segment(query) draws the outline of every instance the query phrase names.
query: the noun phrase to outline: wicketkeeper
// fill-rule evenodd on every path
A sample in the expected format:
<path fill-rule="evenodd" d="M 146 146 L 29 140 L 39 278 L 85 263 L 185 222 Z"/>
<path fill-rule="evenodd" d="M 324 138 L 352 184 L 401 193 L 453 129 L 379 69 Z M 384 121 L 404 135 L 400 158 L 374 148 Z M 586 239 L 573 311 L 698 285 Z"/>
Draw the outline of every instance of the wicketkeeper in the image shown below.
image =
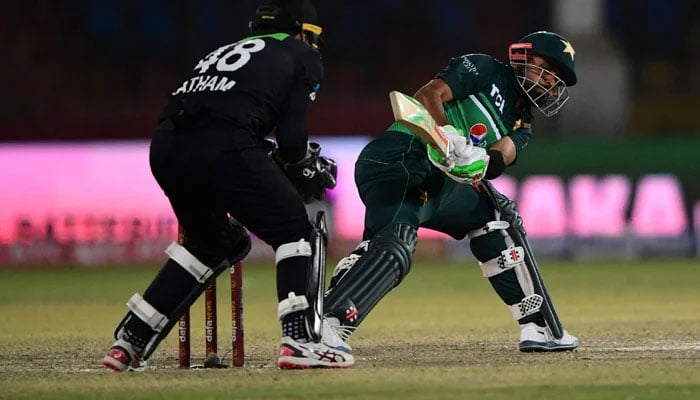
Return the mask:
<path fill-rule="evenodd" d="M 310 103 L 315 100 L 322 81 L 321 31 L 314 6 L 307 0 L 264 0 L 250 22 L 251 36 L 214 50 L 195 64 L 191 75 L 174 89 L 151 142 L 150 161 L 152 173 L 168 198 L 185 236 L 183 245 L 175 242 L 165 250 L 169 258 L 143 294 L 136 293 L 128 301 L 128 313 L 114 331 L 116 340 L 102 361 L 105 366 L 117 371 L 141 367 L 181 315 L 219 274 L 244 257 L 251 248 L 247 230 L 274 248 L 277 277 L 278 316 L 283 329 L 278 362 L 279 368 L 342 367 L 353 365 L 351 353 L 320 343 L 321 331 L 318 279 L 319 262 L 318 235 L 311 223 L 304 204 L 324 197 L 326 188 L 335 187 L 336 167 L 333 161 L 321 155 L 321 146 L 308 142 L 307 116 Z M 274 130 L 277 145 L 263 138 Z"/>

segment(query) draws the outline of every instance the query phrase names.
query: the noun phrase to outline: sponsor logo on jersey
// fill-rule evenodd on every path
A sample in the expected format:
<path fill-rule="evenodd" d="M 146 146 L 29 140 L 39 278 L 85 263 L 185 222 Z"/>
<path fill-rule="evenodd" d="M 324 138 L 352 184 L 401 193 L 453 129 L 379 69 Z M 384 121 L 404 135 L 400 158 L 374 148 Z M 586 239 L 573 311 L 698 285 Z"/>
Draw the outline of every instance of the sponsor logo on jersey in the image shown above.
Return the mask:
<path fill-rule="evenodd" d="M 469 128 L 469 136 L 472 143 L 476 145 L 480 144 L 486 137 L 488 130 L 485 124 L 481 123 L 476 123 Z"/>
<path fill-rule="evenodd" d="M 320 87 L 320 83 L 316 83 L 313 88 L 313 91 L 309 94 L 309 98 L 311 101 L 315 101 L 317 96 L 317 92 L 319 91 Z"/>
<path fill-rule="evenodd" d="M 500 89 L 494 84 L 492 84 L 492 88 L 490 94 L 490 95 L 494 100 L 494 106 L 499 110 L 500 114 L 503 114 L 504 110 L 505 103 L 505 99 L 503 97 L 500 93 Z"/>
<path fill-rule="evenodd" d="M 462 57 L 462 64 L 465 69 L 470 73 L 471 73 L 475 75 L 480 75 L 476 66 L 468 57 L 468 55 L 466 55 Z"/>

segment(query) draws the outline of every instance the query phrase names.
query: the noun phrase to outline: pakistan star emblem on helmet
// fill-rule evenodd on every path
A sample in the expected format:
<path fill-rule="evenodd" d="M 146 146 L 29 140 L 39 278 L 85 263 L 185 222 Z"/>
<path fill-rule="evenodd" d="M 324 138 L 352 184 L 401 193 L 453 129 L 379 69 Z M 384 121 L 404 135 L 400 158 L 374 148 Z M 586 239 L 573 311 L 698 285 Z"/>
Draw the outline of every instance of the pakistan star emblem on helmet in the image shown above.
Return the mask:
<path fill-rule="evenodd" d="M 563 40 L 560 39 L 560 40 L 564 45 L 565 46 L 562 52 L 567 53 L 571 56 L 571 60 L 574 61 L 574 57 L 576 53 L 573 47 L 569 41 Z"/>

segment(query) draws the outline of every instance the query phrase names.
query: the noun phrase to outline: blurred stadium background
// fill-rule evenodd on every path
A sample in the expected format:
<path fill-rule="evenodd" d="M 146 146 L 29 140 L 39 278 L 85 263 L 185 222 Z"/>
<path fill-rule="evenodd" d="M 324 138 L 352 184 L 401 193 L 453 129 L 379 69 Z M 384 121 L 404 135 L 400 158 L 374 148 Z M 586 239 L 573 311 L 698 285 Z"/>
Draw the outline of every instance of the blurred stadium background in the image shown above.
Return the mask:
<path fill-rule="evenodd" d="M 310 119 L 310 133 L 340 162 L 340 188 L 331 193 L 328 202 L 314 206 L 327 208 L 332 218 L 331 256 L 344 254 L 360 236 L 362 213 L 352 181 L 353 157 L 364 142 L 383 131 L 391 120 L 388 92 L 395 89 L 411 93 L 441 70 L 451 57 L 473 52 L 488 53 L 505 61 L 508 45 L 528 32 L 543 29 L 556 31 L 569 39 L 576 49 L 579 84 L 571 89 L 572 101 L 553 119 L 536 118 L 533 138 L 524 155 L 497 185 L 518 201 L 536 252 L 543 257 L 569 258 L 592 257 L 697 257 L 700 244 L 700 185 L 696 152 L 700 147 L 700 11 L 691 0 L 539 0 L 527 1 L 427 0 L 317 1 L 327 46 L 323 50 L 326 78 Z M 194 61 L 216 47 L 244 37 L 257 0 L 1 0 L 0 25 L 3 79 L 0 97 L 0 267 L 40 263 L 100 264 L 160 260 L 166 243 L 174 238 L 175 223 L 147 167 L 148 139 L 165 100 Z M 425 231 L 419 254 L 448 258 L 470 257 L 466 243 L 445 241 Z M 270 256 L 261 245 L 252 257 Z"/>

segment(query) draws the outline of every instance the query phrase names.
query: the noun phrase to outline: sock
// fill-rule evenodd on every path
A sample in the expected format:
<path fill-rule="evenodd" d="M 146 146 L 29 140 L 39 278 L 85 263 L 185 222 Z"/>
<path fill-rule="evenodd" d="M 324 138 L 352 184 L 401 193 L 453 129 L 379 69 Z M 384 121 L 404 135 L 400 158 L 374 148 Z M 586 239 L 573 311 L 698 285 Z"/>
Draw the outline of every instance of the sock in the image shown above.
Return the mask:
<path fill-rule="evenodd" d="M 137 351 L 140 352 L 144 349 L 148 341 L 153 336 L 154 332 L 148 325 L 136 316 L 132 315 L 125 323 L 122 329 L 122 339 L 132 344 Z"/>
<path fill-rule="evenodd" d="M 302 312 L 296 312 L 285 316 L 282 320 L 282 336 L 286 336 L 290 337 L 296 341 L 301 342 L 308 342 L 308 334 L 306 330 L 305 320 L 304 316 Z"/>
<path fill-rule="evenodd" d="M 122 339 L 131 344 L 137 353 L 141 353 L 147 344 L 146 340 L 141 337 L 136 335 L 129 329 L 124 328 L 123 330 Z"/>

